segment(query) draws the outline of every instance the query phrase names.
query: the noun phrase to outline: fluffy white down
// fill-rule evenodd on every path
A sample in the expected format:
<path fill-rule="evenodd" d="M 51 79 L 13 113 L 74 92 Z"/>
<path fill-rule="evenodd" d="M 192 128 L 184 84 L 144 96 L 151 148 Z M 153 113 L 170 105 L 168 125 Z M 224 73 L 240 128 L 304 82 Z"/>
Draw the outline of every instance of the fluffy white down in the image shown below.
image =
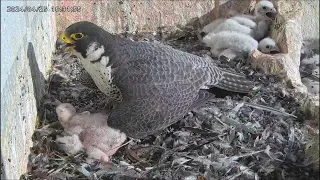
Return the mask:
<path fill-rule="evenodd" d="M 268 16 L 264 15 L 268 12 L 277 12 L 275 8 L 274 7 L 273 3 L 267 0 L 262 0 L 258 2 L 255 7 L 254 12 L 254 16 L 256 16 L 258 18 L 264 18 Z"/>
<path fill-rule="evenodd" d="M 248 27 L 251 29 L 255 29 L 257 27 L 257 23 L 250 19 L 243 17 L 239 16 L 236 16 L 229 18 L 232 19 L 236 21 L 240 24 Z"/>
<path fill-rule="evenodd" d="M 72 154 L 76 153 L 82 149 L 86 150 L 90 158 L 92 158 L 105 161 L 106 163 L 109 159 L 109 156 L 112 156 L 126 139 L 126 135 L 119 130 L 111 128 L 107 124 L 108 115 L 100 113 L 91 113 L 87 111 L 86 112 L 78 113 L 75 112 L 75 108 L 69 103 L 62 103 L 56 107 L 56 111 L 60 121 L 63 126 L 65 131 L 73 135 L 71 136 L 58 137 L 56 140 L 58 142 L 63 143 L 62 148 L 67 152 Z M 73 117 L 69 118 L 69 114 L 73 114 L 76 113 Z"/>
<path fill-rule="evenodd" d="M 223 31 L 235 31 L 250 35 L 251 36 L 255 39 L 259 41 L 264 38 L 267 34 L 272 20 L 271 18 L 267 16 L 267 13 L 273 13 L 273 14 L 277 12 L 272 2 L 263 0 L 260 0 L 256 5 L 254 11 L 254 15 L 240 14 L 232 17 L 228 19 L 224 18 L 220 18 L 215 20 L 209 24 L 205 26 L 202 30 L 205 34 L 209 34 L 211 32 L 217 33 Z"/>
<path fill-rule="evenodd" d="M 77 153 L 83 149 L 83 146 L 80 140 L 78 135 L 74 134 L 70 136 L 58 136 L 56 140 L 56 142 L 63 144 L 61 146 L 61 147 L 64 151 L 73 155 Z"/>
<path fill-rule="evenodd" d="M 258 48 L 258 42 L 254 39 L 248 35 L 239 33 L 237 32 L 224 31 L 216 34 L 214 33 L 210 33 L 203 38 L 203 43 L 207 46 L 211 48 L 211 51 L 214 56 L 219 56 L 219 55 L 223 50 L 228 49 L 241 54 L 241 55 L 246 56 L 252 51 Z"/>
<path fill-rule="evenodd" d="M 249 36 L 253 37 L 254 33 L 254 31 L 250 28 L 246 26 L 240 24 L 240 23 L 233 19 L 227 19 L 216 27 L 212 32 L 214 33 L 218 33 L 224 31 L 228 31 L 237 32 L 249 35 Z"/>
<path fill-rule="evenodd" d="M 217 18 L 219 19 L 215 19 L 214 21 L 203 27 L 202 32 L 206 33 L 207 34 L 211 32 L 220 24 L 225 21 L 225 18 Z"/>
<path fill-rule="evenodd" d="M 276 42 L 272 38 L 268 37 L 267 37 L 263 39 L 259 42 L 258 49 L 262 52 L 266 54 L 270 54 L 273 50 L 274 51 L 280 52 L 280 49 Z"/>

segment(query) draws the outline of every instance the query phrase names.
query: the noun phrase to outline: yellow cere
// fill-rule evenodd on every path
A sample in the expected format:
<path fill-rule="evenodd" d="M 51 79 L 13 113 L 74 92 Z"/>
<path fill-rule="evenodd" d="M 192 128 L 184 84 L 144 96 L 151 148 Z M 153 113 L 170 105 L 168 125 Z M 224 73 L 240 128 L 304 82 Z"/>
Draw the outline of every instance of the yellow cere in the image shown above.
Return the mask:
<path fill-rule="evenodd" d="M 64 33 L 61 35 L 61 40 L 65 42 L 66 43 L 70 44 L 74 44 L 74 41 Z"/>
<path fill-rule="evenodd" d="M 73 47 L 67 47 L 65 50 L 65 52 L 71 52 L 71 51 Z"/>

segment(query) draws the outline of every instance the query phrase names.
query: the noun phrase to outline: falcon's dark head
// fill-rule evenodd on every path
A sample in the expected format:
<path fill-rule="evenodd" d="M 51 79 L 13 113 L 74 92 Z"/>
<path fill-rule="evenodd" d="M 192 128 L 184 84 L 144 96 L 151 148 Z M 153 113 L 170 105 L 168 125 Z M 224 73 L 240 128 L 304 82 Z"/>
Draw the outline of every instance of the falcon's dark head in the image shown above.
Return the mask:
<path fill-rule="evenodd" d="M 90 61 L 95 61 L 101 58 L 102 54 L 104 54 L 106 49 L 106 43 L 111 40 L 112 36 L 113 36 L 102 28 L 90 22 L 85 21 L 81 21 L 73 24 L 66 28 L 66 29 L 61 35 L 58 39 L 56 43 L 56 48 L 61 49 L 77 56 L 80 58 L 88 59 Z"/>

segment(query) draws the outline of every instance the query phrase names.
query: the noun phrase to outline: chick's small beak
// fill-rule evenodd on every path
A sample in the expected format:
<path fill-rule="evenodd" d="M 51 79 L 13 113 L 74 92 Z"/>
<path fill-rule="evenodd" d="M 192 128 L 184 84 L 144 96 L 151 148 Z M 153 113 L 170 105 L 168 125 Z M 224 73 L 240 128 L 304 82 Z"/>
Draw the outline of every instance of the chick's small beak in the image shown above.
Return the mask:
<path fill-rule="evenodd" d="M 72 47 L 73 49 L 75 42 L 74 40 L 73 40 L 64 33 L 57 39 L 56 44 L 56 46 L 55 44 L 57 50 L 62 50 L 67 52 L 71 50 Z"/>
<path fill-rule="evenodd" d="M 270 54 L 276 54 L 280 53 L 280 49 L 277 47 L 273 48 L 270 52 Z"/>
<path fill-rule="evenodd" d="M 277 12 L 274 8 L 270 11 L 272 12 L 267 12 L 266 14 L 270 19 L 275 20 L 277 13 Z"/>

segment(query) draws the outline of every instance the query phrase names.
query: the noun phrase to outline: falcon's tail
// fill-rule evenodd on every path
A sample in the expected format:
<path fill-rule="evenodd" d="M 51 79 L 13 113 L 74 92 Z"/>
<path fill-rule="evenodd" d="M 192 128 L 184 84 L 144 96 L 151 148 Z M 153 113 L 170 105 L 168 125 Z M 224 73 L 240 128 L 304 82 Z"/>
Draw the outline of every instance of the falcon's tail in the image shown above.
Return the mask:
<path fill-rule="evenodd" d="M 246 77 L 240 74 L 238 74 L 222 69 L 220 69 L 222 73 L 222 77 L 217 84 L 214 85 L 215 87 L 229 91 L 241 93 L 248 93 L 253 91 L 253 89 L 255 86 L 254 82 L 246 79 Z"/>

